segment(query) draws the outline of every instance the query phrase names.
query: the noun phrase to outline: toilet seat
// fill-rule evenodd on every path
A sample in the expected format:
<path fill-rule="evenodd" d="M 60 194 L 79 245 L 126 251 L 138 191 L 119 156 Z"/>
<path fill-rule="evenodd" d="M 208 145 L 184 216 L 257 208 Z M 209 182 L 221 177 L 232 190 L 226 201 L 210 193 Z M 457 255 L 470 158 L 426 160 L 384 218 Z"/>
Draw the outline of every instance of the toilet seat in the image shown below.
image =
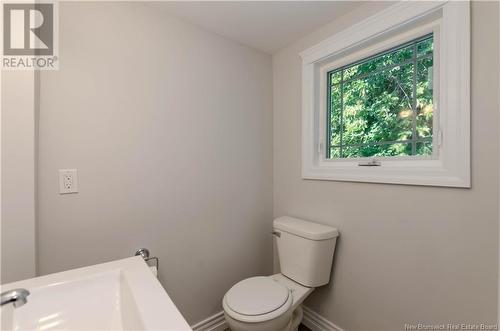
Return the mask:
<path fill-rule="evenodd" d="M 239 282 L 232 287 L 225 295 L 223 301 L 223 306 L 226 313 L 235 320 L 251 323 L 264 322 L 281 316 L 291 308 L 293 301 L 293 297 L 288 288 L 269 277 L 252 277 Z"/>

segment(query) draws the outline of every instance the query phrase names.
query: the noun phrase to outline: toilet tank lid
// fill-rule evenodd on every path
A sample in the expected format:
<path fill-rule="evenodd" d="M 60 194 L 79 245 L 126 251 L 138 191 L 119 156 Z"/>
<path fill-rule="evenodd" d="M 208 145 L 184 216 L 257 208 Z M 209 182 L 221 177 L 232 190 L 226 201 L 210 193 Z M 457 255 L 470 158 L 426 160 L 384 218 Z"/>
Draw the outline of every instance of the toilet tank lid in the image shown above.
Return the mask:
<path fill-rule="evenodd" d="M 307 221 L 287 216 L 283 216 L 278 218 L 274 220 L 273 225 L 274 229 L 281 230 L 307 239 L 314 240 L 325 240 L 337 237 L 339 234 L 337 229 L 329 226 L 317 223 Z"/>

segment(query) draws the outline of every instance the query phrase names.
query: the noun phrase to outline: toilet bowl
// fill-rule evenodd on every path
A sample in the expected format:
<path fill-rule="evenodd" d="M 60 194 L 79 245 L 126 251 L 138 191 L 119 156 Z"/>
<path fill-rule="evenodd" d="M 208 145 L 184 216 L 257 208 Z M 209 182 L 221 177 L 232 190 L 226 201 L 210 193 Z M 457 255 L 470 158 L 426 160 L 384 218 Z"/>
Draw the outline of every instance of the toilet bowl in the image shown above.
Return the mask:
<path fill-rule="evenodd" d="M 302 320 L 303 313 L 300 305 L 315 288 L 327 284 L 329 280 L 334 250 L 338 231 L 331 227 L 288 217 L 283 217 L 275 220 L 273 224 L 273 233 L 276 237 L 281 273 L 270 276 L 261 276 L 248 278 L 239 282 L 229 289 L 223 299 L 224 316 L 229 326 L 232 331 L 295 331 Z"/>
<path fill-rule="evenodd" d="M 234 285 L 224 296 L 223 303 L 224 312 L 226 320 L 231 330 L 238 331 L 277 331 L 281 330 L 286 331 L 296 329 L 302 318 L 302 312 L 300 305 L 304 300 L 314 289 L 298 284 L 280 273 L 275 275 L 264 277 L 256 277 L 248 278 Z"/>

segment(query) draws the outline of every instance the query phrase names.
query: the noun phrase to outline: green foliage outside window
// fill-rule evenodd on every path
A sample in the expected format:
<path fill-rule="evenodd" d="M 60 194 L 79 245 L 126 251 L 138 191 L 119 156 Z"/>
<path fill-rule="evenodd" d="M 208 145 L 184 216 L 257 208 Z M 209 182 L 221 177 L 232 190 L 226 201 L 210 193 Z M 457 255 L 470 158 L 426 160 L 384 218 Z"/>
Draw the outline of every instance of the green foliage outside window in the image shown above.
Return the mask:
<path fill-rule="evenodd" d="M 432 78 L 433 56 L 433 37 L 430 35 L 362 61 L 342 67 L 328 73 L 328 88 L 329 92 L 328 105 L 328 145 L 327 158 L 349 158 L 383 156 L 421 156 L 432 155 L 433 115 L 433 93 Z"/>

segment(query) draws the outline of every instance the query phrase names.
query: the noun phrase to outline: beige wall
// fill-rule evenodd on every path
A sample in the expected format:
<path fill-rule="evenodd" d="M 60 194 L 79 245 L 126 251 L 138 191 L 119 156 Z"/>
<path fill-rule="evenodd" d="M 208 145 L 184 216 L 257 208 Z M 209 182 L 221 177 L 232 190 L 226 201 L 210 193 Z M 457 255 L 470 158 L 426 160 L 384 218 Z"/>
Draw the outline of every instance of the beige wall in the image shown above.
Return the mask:
<path fill-rule="evenodd" d="M 313 292 L 305 304 L 346 330 L 402 330 L 405 323 L 495 323 L 497 310 L 498 254 L 498 134 L 499 128 L 497 99 L 499 63 L 498 30 L 498 3 L 474 3 L 472 10 L 472 189 L 458 189 L 304 180 L 300 179 L 300 130 L 301 60 L 298 53 L 383 7 L 379 4 L 369 4 L 291 45 L 273 56 L 274 83 L 274 216 L 291 215 L 336 226 L 341 234 L 335 257 L 334 273 L 330 284 Z"/>
<path fill-rule="evenodd" d="M 36 269 L 35 258 L 35 97 L 35 76 L 33 71 L 4 71 L 0 73 L 1 79 L 1 279 L 1 284 L 34 277 Z"/>
<path fill-rule="evenodd" d="M 148 247 L 160 260 L 159 276 L 163 285 L 189 322 L 194 323 L 222 310 L 221 299 L 231 285 L 243 278 L 271 272 L 272 165 L 272 60 L 269 56 L 181 22 L 146 6 L 129 3 L 65 3 L 60 3 L 60 71 L 41 72 L 39 140 L 39 241 L 38 252 L 40 275 L 131 256 L 137 248 Z M 59 168 L 78 168 L 80 193 L 72 195 L 58 195 L 58 172 Z"/>

